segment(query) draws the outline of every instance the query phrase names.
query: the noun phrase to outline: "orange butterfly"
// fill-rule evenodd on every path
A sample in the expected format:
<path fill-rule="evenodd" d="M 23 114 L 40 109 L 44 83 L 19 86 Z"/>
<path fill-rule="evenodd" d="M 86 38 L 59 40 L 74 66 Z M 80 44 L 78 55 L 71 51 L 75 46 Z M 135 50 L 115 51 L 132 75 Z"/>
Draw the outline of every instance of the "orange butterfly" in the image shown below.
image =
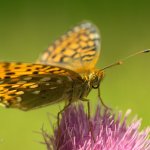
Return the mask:
<path fill-rule="evenodd" d="M 98 88 L 100 81 L 103 77 L 103 71 L 95 70 L 95 65 L 99 57 L 100 51 L 100 37 L 97 29 L 92 23 L 86 22 L 74 27 L 59 39 L 52 44 L 42 55 L 38 60 L 36 64 L 23 63 L 1 62 L 0 65 L 0 104 L 6 107 L 14 108 L 18 108 L 24 110 L 28 110 L 39 107 L 51 104 L 56 103 L 63 100 L 67 100 L 68 105 L 77 100 L 87 100 L 84 98 L 88 95 L 92 88 Z"/>
<path fill-rule="evenodd" d="M 38 60 L 36 64 L 25 63 L 1 62 L 0 65 L 0 104 L 6 107 L 14 108 L 18 108 L 22 110 L 28 110 L 39 107 L 59 102 L 60 101 L 66 100 L 68 103 L 64 108 L 59 114 L 73 102 L 78 100 L 87 101 L 88 105 L 88 110 L 90 109 L 89 102 L 86 98 L 92 88 L 99 89 L 100 83 L 104 76 L 104 69 L 116 65 L 121 64 L 120 61 L 115 63 L 100 70 L 94 68 L 97 62 L 100 54 L 100 36 L 97 29 L 93 24 L 88 22 L 84 22 L 69 31 L 59 39 L 52 44 L 41 56 Z M 144 50 L 133 55 L 141 53 L 149 52 L 149 50 Z M 128 56 L 130 57 L 134 55 Z M 100 93 L 99 96 L 100 99 Z"/>

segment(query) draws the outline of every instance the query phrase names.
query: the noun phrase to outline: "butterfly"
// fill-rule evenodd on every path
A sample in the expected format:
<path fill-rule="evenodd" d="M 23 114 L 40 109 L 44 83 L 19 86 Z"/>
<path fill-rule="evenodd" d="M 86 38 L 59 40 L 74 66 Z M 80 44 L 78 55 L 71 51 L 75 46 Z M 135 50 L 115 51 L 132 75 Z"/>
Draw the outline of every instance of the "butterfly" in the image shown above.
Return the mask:
<path fill-rule="evenodd" d="M 6 62 L 0 62 L 0 104 L 8 108 L 17 108 L 23 110 L 29 110 L 56 103 L 61 101 L 66 100 L 68 104 L 64 108 L 64 109 L 68 106 L 74 101 L 81 100 L 89 102 L 86 98 L 92 89 L 99 88 L 100 82 L 104 76 L 104 72 L 94 68 L 97 62 L 100 54 L 100 35 L 96 26 L 89 22 L 83 22 L 70 30 L 62 36 L 46 49 L 35 63 Z"/>
<path fill-rule="evenodd" d="M 88 115 L 90 118 L 90 107 L 89 100 L 86 98 L 92 89 L 98 89 L 98 97 L 103 105 L 103 106 L 107 107 L 103 102 L 100 96 L 100 84 L 104 76 L 104 70 L 113 66 L 122 64 L 126 59 L 138 54 L 150 52 L 149 49 L 138 52 L 127 57 L 121 61 L 118 61 L 102 69 L 96 69 L 95 66 L 97 62 L 100 55 L 100 41 L 101 41 L 99 32 L 96 26 L 89 22 L 83 22 L 70 30 L 62 36 L 46 49 L 35 63 L 6 62 L 0 62 L 0 105 L 4 106 L 7 108 L 17 108 L 23 110 L 29 110 L 60 102 L 61 101 L 66 100 L 67 104 L 65 106 L 63 110 L 58 113 L 58 121 L 60 113 L 63 111 L 73 102 L 79 100 L 87 102 L 88 108 Z"/>

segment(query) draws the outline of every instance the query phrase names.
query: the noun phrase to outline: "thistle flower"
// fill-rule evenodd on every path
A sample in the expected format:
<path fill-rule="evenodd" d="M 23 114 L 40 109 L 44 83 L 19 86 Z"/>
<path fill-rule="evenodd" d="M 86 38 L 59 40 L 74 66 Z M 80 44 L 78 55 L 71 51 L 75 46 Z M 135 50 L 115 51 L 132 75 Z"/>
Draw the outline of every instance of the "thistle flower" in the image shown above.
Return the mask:
<path fill-rule="evenodd" d="M 123 117 L 121 112 L 116 115 L 107 110 L 101 111 L 100 107 L 98 106 L 94 116 L 89 120 L 86 113 L 85 112 L 81 103 L 80 105 L 76 106 L 77 105 L 72 105 L 62 114 L 62 118 L 60 123 L 60 127 L 59 127 L 61 132 L 59 133 L 58 134 L 59 130 L 57 127 L 54 131 L 54 135 L 53 136 L 49 135 L 46 131 L 42 130 L 42 133 L 44 138 L 44 142 L 46 145 L 48 150 L 54 149 L 55 150 L 111 150 L 150 150 L 150 146 L 149 133 L 150 129 L 148 128 L 142 131 L 138 131 L 141 124 L 141 120 L 134 119 L 130 124 L 131 125 L 127 125 L 126 120 L 130 112 L 130 110 L 128 110 L 124 116 L 125 117 Z"/>

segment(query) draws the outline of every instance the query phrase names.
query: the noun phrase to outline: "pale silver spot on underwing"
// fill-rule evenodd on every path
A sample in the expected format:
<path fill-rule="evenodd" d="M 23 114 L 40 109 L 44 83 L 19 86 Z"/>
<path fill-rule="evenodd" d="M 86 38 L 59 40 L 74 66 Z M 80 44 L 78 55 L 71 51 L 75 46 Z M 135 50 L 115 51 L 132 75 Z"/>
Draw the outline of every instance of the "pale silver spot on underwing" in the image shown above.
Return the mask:
<path fill-rule="evenodd" d="M 39 80 L 42 82 L 49 81 L 51 80 L 51 77 L 45 77 Z"/>
<path fill-rule="evenodd" d="M 52 90 L 58 88 L 56 87 L 49 87 L 51 88 L 48 88 Z"/>
<path fill-rule="evenodd" d="M 31 92 L 34 94 L 39 94 L 40 93 L 39 89 L 38 91 Z"/>
<path fill-rule="evenodd" d="M 26 76 L 28 77 L 24 77 L 23 80 L 28 81 L 32 79 L 32 77 Z"/>
<path fill-rule="evenodd" d="M 0 106 L 5 107 L 6 107 L 6 105 L 2 103 L 0 103 Z"/>
<path fill-rule="evenodd" d="M 48 86 L 51 84 L 49 83 L 44 84 L 47 86 Z"/>
<path fill-rule="evenodd" d="M 68 80 L 71 81 L 72 81 L 72 78 L 69 76 L 67 76 Z"/>
<path fill-rule="evenodd" d="M 60 84 L 62 83 L 62 80 L 58 79 L 56 82 Z"/>
<path fill-rule="evenodd" d="M 23 101 L 22 100 L 22 98 L 20 97 L 16 97 L 16 101 L 19 102 Z"/>
<path fill-rule="evenodd" d="M 10 105 L 8 102 L 9 101 L 3 101 L 3 105 L 1 106 L 6 107 Z M 1 103 L 0 102 L 0 104 L 1 104 Z"/>

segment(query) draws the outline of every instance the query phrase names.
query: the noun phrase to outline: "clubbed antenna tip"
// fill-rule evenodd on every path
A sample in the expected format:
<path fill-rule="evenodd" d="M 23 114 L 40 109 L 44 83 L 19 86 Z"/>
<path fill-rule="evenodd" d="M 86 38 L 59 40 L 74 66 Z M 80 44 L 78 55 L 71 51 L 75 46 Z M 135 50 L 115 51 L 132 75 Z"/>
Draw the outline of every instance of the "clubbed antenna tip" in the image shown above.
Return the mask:
<path fill-rule="evenodd" d="M 150 52 L 150 49 L 146 49 L 146 50 L 139 51 L 128 56 L 120 60 L 105 67 L 100 70 L 104 70 L 112 67 L 115 66 L 123 64 L 126 60 L 130 58 L 139 54 L 146 53 Z"/>
<path fill-rule="evenodd" d="M 147 49 L 143 51 L 143 53 L 147 53 L 150 52 L 150 49 Z"/>

